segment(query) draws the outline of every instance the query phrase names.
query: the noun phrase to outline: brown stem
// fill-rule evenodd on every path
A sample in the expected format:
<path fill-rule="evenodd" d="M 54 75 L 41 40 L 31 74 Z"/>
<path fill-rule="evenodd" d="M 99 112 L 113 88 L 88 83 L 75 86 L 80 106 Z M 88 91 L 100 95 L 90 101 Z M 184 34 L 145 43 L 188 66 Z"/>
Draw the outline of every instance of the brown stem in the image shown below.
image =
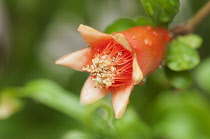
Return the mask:
<path fill-rule="evenodd" d="M 210 1 L 208 1 L 194 16 L 185 22 L 177 26 L 176 26 L 170 30 L 171 36 L 172 39 L 176 38 L 179 35 L 185 35 L 193 32 L 197 25 L 205 18 L 209 15 L 210 11 Z"/>

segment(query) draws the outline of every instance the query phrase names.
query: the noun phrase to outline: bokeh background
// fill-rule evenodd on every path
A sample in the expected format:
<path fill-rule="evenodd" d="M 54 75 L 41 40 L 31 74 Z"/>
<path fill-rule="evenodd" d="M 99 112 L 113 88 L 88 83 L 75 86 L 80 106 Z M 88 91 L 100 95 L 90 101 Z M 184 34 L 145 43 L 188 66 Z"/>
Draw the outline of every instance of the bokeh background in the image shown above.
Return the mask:
<path fill-rule="evenodd" d="M 117 19 L 122 17 L 135 18 L 146 14 L 139 0 L 0 0 L 0 87 L 2 96 L 0 100 L 0 139 L 55 139 L 116 138 L 139 138 L 180 139 L 210 139 L 210 30 L 210 17 L 208 17 L 196 28 L 195 32 L 203 38 L 203 45 L 198 49 L 201 59 L 201 63 L 194 69 L 190 72 L 189 79 L 186 83 L 188 87 L 180 88 L 176 88 L 170 83 L 170 79 L 165 76 L 165 70 L 161 68 L 147 78 L 145 84 L 141 86 L 136 86 L 131 96 L 131 100 L 126 114 L 121 121 L 110 118 L 114 123 L 115 130 L 108 132 L 108 126 L 101 127 L 104 123 L 98 126 L 90 127 L 84 121 L 79 118 L 75 118 L 74 113 L 59 105 L 64 97 L 55 97 L 51 102 L 40 101 L 40 97 L 22 97 L 14 102 L 11 98 L 6 96 L 6 100 L 2 94 L 11 94 L 11 89 L 7 92 L 7 88 L 13 88 L 12 92 L 20 92 L 17 88 L 23 88 L 29 82 L 37 81 L 38 79 L 44 79 L 54 83 L 51 85 L 46 84 L 49 88 L 48 93 L 56 89 L 64 91 L 66 95 L 70 95 L 78 101 L 81 88 L 88 74 L 75 71 L 71 69 L 53 64 L 55 60 L 64 55 L 85 47 L 86 45 L 77 30 L 78 24 L 83 24 L 91 26 L 102 31 L 111 23 Z M 203 6 L 209 0 L 180 0 L 180 10 L 170 26 L 172 27 L 187 20 Z M 92 114 L 92 124 L 97 124 L 98 120 Z M 109 96 L 104 99 L 102 103 L 111 103 Z M 6 107 L 9 111 L 8 115 L 2 114 Z M 178 75 L 176 81 L 181 82 Z M 46 81 L 42 83 L 38 82 L 44 86 Z M 67 103 L 73 107 L 73 103 Z M 43 89 L 40 93 L 44 94 Z"/>

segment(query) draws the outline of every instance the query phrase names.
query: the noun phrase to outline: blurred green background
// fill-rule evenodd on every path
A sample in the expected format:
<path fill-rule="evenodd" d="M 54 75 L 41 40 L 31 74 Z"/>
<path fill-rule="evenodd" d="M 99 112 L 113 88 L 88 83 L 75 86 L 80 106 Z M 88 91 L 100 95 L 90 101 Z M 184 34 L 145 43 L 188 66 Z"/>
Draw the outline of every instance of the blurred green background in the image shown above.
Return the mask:
<path fill-rule="evenodd" d="M 85 24 L 102 31 L 111 23 L 115 20 L 123 17 L 136 18 L 140 15 L 146 15 L 142 6 L 139 0 L 1 0 L 0 3 L 0 109 L 0 139 L 72 139 L 103 138 L 131 138 L 136 139 L 140 138 L 145 139 L 149 138 L 166 139 L 210 139 L 210 45 L 210 17 L 206 18 L 194 31 L 203 38 L 203 45 L 198 49 L 201 59 L 200 64 L 194 69 L 189 71 L 169 73 L 175 76 L 168 76 L 168 69 L 160 68 L 146 79 L 146 84 L 140 86 L 136 86 L 132 93 L 130 103 L 125 115 L 122 119 L 118 120 L 114 119 L 109 96 L 95 104 L 85 107 L 79 105 L 79 96 L 81 88 L 88 74 L 75 71 L 71 69 L 53 64 L 54 61 L 64 55 L 85 47 L 86 45 L 77 31 L 78 24 Z M 180 0 L 180 11 L 171 24 L 170 28 L 185 21 L 200 9 L 208 0 Z"/>

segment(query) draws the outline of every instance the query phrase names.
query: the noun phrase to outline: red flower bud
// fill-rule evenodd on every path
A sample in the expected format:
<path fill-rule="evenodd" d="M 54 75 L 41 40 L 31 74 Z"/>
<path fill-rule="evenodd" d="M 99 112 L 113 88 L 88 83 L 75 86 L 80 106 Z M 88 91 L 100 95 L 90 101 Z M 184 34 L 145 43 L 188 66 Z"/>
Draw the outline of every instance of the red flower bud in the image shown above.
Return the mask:
<path fill-rule="evenodd" d="M 169 36 L 167 31 L 165 29 L 158 27 L 159 28 L 154 28 L 150 26 L 142 26 L 144 27 L 139 26 L 138 27 L 134 27 L 127 30 L 121 32 L 125 37 L 133 51 L 137 54 L 137 57 L 138 63 L 143 73 L 144 77 L 156 69 L 161 63 L 164 57 L 166 48 L 166 44 L 169 40 Z"/>
<path fill-rule="evenodd" d="M 160 64 L 164 57 L 165 50 L 166 48 L 166 44 L 169 40 L 169 36 L 167 31 L 162 28 L 152 28 L 151 26 L 139 27 L 134 27 L 124 31 L 118 33 L 108 34 L 100 32 L 90 27 L 84 25 L 80 25 L 78 29 L 84 39 L 89 45 L 89 47 L 67 55 L 56 61 L 56 65 L 57 64 L 63 65 L 72 68 L 76 70 L 90 72 L 90 77 L 86 81 L 82 89 L 80 98 L 82 104 L 89 104 L 94 102 L 105 96 L 108 93 L 112 92 L 112 96 L 113 106 L 116 118 L 121 118 L 127 106 L 129 99 L 129 97 L 134 85 L 140 83 L 143 78 L 150 73 L 156 69 Z"/>

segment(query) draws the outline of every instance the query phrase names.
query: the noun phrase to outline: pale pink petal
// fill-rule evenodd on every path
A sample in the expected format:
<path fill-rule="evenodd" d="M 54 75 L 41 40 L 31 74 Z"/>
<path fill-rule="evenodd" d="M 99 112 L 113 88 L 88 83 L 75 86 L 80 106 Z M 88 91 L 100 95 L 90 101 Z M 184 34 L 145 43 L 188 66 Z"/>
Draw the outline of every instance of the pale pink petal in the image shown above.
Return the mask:
<path fill-rule="evenodd" d="M 84 25 L 81 24 L 78 29 L 78 30 L 82 36 L 86 43 L 87 43 L 92 47 L 100 46 L 107 43 L 112 40 L 112 38 L 110 34 L 103 33 L 96 30 L 88 26 Z"/>
<path fill-rule="evenodd" d="M 63 58 L 58 59 L 55 63 L 61 65 L 72 68 L 73 69 L 80 71 L 82 71 L 83 66 L 90 60 L 91 56 L 91 48 L 89 47 L 82 49 L 78 51 L 74 52 L 62 57 Z"/>
<path fill-rule="evenodd" d="M 138 84 L 142 81 L 143 77 L 143 74 L 138 64 L 137 57 L 134 53 L 133 65 L 133 69 L 132 76 L 133 83 L 134 85 Z"/>
<path fill-rule="evenodd" d="M 113 34 L 113 36 L 112 36 L 115 41 L 120 44 L 126 49 L 130 51 L 132 51 L 132 50 L 129 44 L 124 35 L 120 33 L 115 33 L 117 34 Z"/>
<path fill-rule="evenodd" d="M 110 92 L 110 91 L 104 89 L 94 88 L 94 81 L 92 81 L 90 75 L 89 77 L 86 81 L 83 87 L 81 92 L 80 99 L 81 104 L 84 104 L 85 105 L 93 103 L 98 100 L 102 98 Z"/>
<path fill-rule="evenodd" d="M 112 94 L 112 99 L 113 107 L 115 115 L 115 118 L 120 119 L 124 113 L 126 109 L 128 102 L 129 104 L 129 99 L 131 92 L 133 88 L 133 84 L 129 84 L 131 85 L 128 85 L 117 90 L 114 90 Z"/>

